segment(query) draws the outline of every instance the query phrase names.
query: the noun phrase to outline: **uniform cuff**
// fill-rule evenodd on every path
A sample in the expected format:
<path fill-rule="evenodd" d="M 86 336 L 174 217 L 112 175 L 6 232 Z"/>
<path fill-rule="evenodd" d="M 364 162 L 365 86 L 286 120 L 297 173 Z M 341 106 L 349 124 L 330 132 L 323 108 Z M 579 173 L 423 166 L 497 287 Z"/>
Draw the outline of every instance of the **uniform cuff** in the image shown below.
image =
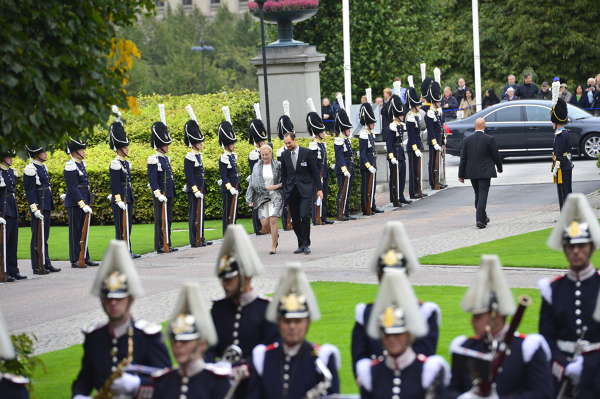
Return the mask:
<path fill-rule="evenodd" d="M 417 145 L 415 144 L 412 145 L 412 150 L 415 151 L 419 150 L 418 149 Z"/>
<path fill-rule="evenodd" d="M 342 172 L 345 173 L 349 170 L 348 169 L 346 166 L 342 166 L 341 169 Z"/>
<path fill-rule="evenodd" d="M 227 190 L 231 190 L 232 186 L 231 183 L 226 183 L 225 187 L 226 187 Z"/>
<path fill-rule="evenodd" d="M 38 207 L 36 203 L 34 203 L 30 205 L 31 212 L 35 212 L 38 211 Z"/>
<path fill-rule="evenodd" d="M 199 191 L 197 186 L 195 185 L 193 185 L 192 188 L 192 192 L 195 193 Z"/>
<path fill-rule="evenodd" d="M 80 208 L 86 207 L 84 206 L 86 205 L 85 202 L 83 200 L 79 200 L 81 201 L 78 201 L 78 204 Z"/>
<path fill-rule="evenodd" d="M 162 194 L 160 190 L 156 189 L 158 190 L 154 190 L 153 193 L 155 197 L 157 197 L 161 195 Z"/>
<path fill-rule="evenodd" d="M 437 140 L 436 139 L 432 139 L 431 142 L 433 146 L 437 145 Z"/>
<path fill-rule="evenodd" d="M 370 168 L 372 165 L 371 166 L 370 162 L 366 162 L 365 165 L 366 168 Z"/>
<path fill-rule="evenodd" d="M 120 194 L 116 194 L 114 197 L 116 202 L 122 202 L 122 199 Z"/>
<path fill-rule="evenodd" d="M 394 158 L 394 153 L 388 153 L 388 157 L 390 160 Z"/>

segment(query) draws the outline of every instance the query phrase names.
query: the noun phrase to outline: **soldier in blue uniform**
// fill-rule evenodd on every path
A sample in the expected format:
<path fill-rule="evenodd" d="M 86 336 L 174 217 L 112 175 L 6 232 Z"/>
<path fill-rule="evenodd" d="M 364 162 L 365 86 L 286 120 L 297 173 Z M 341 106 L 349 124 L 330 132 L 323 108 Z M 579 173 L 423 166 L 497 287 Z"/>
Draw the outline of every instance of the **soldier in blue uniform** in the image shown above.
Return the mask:
<path fill-rule="evenodd" d="M 422 82 L 421 91 L 422 95 L 429 104 L 426 110 L 425 121 L 427 129 L 427 140 L 429 147 L 429 160 L 428 164 L 429 182 L 431 189 L 435 189 L 438 185 L 441 190 L 448 186 L 441 183 L 441 174 L 442 162 L 441 153 L 444 142 L 443 132 L 444 116 L 441 108 L 442 92 L 440 84 L 441 80 L 441 74 L 439 68 L 434 68 L 434 80 L 428 77 Z M 438 167 L 436 171 L 436 158 L 438 161 Z"/>
<path fill-rule="evenodd" d="M 569 130 L 564 127 L 568 122 L 568 110 L 566 102 L 559 96 L 560 82 L 556 81 L 552 85 L 552 96 L 553 106 L 551 112 L 551 119 L 555 131 L 552 156 L 553 164 L 552 163 L 553 181 L 557 187 L 557 191 L 560 208 L 562 208 L 566 198 L 572 191 L 572 171 L 573 167 L 571 151 L 570 136 Z"/>
<path fill-rule="evenodd" d="M 404 192 L 406 180 L 406 163 L 403 140 L 407 132 L 406 125 L 404 122 L 405 115 L 407 111 L 406 107 L 402 102 L 398 95 L 393 95 L 389 101 L 389 109 L 392 122 L 387 126 L 383 127 L 388 130 L 386 143 L 386 147 L 388 155 L 388 163 L 390 170 L 389 186 L 390 194 L 390 200 L 394 206 L 399 208 L 404 204 L 411 203 L 404 197 Z"/>
<path fill-rule="evenodd" d="M 253 168 L 260 158 L 260 148 L 264 145 L 268 143 L 268 135 L 261 118 L 260 107 L 259 103 L 254 103 L 255 117 L 251 122 L 248 131 L 248 136 L 250 143 L 254 145 L 255 148 L 250 151 L 248 157 L 249 173 L 248 178 L 248 182 L 252 174 Z M 252 217 L 254 233 L 258 235 L 264 235 L 266 232 L 261 231 L 262 227 L 258 213 L 258 208 L 252 210 Z"/>
<path fill-rule="evenodd" d="M 16 177 L 12 165 L 15 154 L 11 151 L 0 151 L 0 225 L 2 225 L 2 230 L 4 242 L 0 242 L 0 245 L 5 245 L 5 247 L 0 249 L 4 251 L 4 265 L 0 265 L 0 267 L 5 267 L 6 279 L 7 282 L 13 282 L 18 279 L 23 279 L 27 277 L 20 274 L 17 261 L 18 229 L 18 224 L 19 220 L 15 194 L 16 186 Z"/>
<path fill-rule="evenodd" d="M 223 205 L 222 220 L 222 231 L 224 235 L 228 225 L 236 222 L 237 212 L 237 204 L 239 192 L 239 175 L 237 167 L 237 155 L 235 152 L 235 144 L 237 140 L 231 121 L 229 107 L 223 107 L 222 109 L 226 120 L 220 123 L 218 130 L 219 144 L 223 147 L 224 151 L 219 160 L 219 169 L 221 178 L 220 182 Z"/>
<path fill-rule="evenodd" d="M 197 122 L 197 118 L 191 106 L 187 104 L 186 109 L 190 117 L 184 126 L 184 143 L 191 149 L 186 155 L 184 161 L 184 170 L 186 181 L 185 191 L 187 192 L 188 204 L 188 220 L 189 240 L 191 247 L 201 247 L 213 244 L 211 241 L 205 241 L 204 236 L 205 206 L 206 182 L 205 181 L 205 171 L 203 163 L 202 151 L 205 138 Z M 200 220 L 197 220 L 198 206 L 201 206 L 200 213 Z M 198 237 L 197 222 L 202 236 Z"/>
<path fill-rule="evenodd" d="M 328 185 L 329 177 L 329 168 L 326 145 L 324 141 L 326 136 L 325 125 L 317 112 L 312 97 L 306 100 L 309 110 L 310 110 L 306 117 L 307 131 L 314 138 L 309 144 L 309 150 L 314 152 L 317 163 L 320 173 L 323 196 L 322 200 L 318 200 L 315 192 L 313 199 L 313 224 L 317 225 L 317 211 L 321 220 L 321 224 L 333 224 L 334 222 L 327 219 L 328 210 L 327 205 L 327 198 L 329 191 Z"/>
<path fill-rule="evenodd" d="M 43 164 L 48 160 L 48 155 L 43 147 L 35 146 L 25 147 L 31 160 L 24 169 L 24 189 L 31 213 L 31 222 L 32 234 L 30 244 L 30 254 L 32 267 L 34 274 L 46 274 L 49 272 L 57 272 L 61 270 L 52 266 L 48 251 L 48 240 L 50 232 L 51 218 L 51 212 L 54 208 L 50 183 L 50 178 L 47 167 Z M 43 245 L 40 245 L 40 250 L 43 254 L 38 253 L 39 232 L 38 230 L 43 224 Z M 45 262 L 42 266 L 38 264 L 41 259 Z"/>
<path fill-rule="evenodd" d="M 279 118 L 277 126 L 278 134 L 279 139 L 282 141 L 282 145 L 277 151 L 277 160 L 281 163 L 283 154 L 286 149 L 283 143 L 285 133 L 295 133 L 295 129 L 290 117 L 290 106 L 289 101 L 285 100 L 283 102 L 283 107 L 284 111 L 283 115 Z M 292 230 L 291 215 L 288 204 L 284 204 L 282 211 L 282 226 L 285 231 Z"/>
<path fill-rule="evenodd" d="M 377 276 L 380 284 L 386 269 L 403 269 L 408 277 L 415 272 L 419 265 L 418 260 L 402 223 L 396 222 L 386 222 L 380 243 L 374 254 L 373 258 L 370 262 L 370 268 Z M 358 303 L 355 308 L 355 322 L 352 333 L 351 350 L 353 366 L 361 359 L 365 358 L 382 360 L 385 352 L 380 340 L 369 337 L 367 330 L 367 325 L 373 314 L 373 304 Z M 418 307 L 421 317 L 427 322 L 428 332 L 415 340 L 412 344 L 412 348 L 418 353 L 428 356 L 435 355 L 439 337 L 439 327 L 441 319 L 441 311 L 438 305 L 432 302 L 419 302 Z"/>
<path fill-rule="evenodd" d="M 122 122 L 120 113 L 117 107 L 113 106 L 113 112 L 117 115 L 118 119 L 110 125 L 109 132 L 109 146 L 116 153 L 116 157 L 111 161 L 109 168 L 109 172 L 111 188 L 111 206 L 113 210 L 113 216 L 115 228 L 115 239 L 127 239 L 127 244 L 133 259 L 140 258 L 140 255 L 133 253 L 131 246 L 131 232 L 133 225 L 133 212 L 134 196 L 131 178 L 131 164 L 127 159 L 129 155 L 129 141 Z M 127 226 L 122 226 L 122 212 L 126 212 Z"/>
<path fill-rule="evenodd" d="M 252 367 L 247 399 L 289 399 L 316 398 L 339 392 L 338 370 L 340 366 L 339 350 L 334 346 L 327 344 L 319 346 L 305 340 L 310 322 L 320 319 L 320 312 L 313 292 L 308 281 L 299 264 L 291 264 L 277 286 L 275 294 L 267 309 L 266 318 L 277 325 L 282 339 L 269 345 L 259 345 L 254 348 L 252 355 Z"/>
<path fill-rule="evenodd" d="M 92 390 L 112 393 L 116 397 L 123 395 L 146 397 L 142 394 L 151 387 L 151 377 L 132 373 L 126 366 L 143 366 L 162 369 L 171 366 L 167 349 L 162 340 L 161 326 L 142 320 L 134 320 L 130 312 L 134 300 L 143 294 L 141 283 L 125 242 L 112 239 L 101 266 L 98 270 L 92 288 L 92 294 L 99 297 L 108 321 L 95 323 L 83 331 L 85 336 L 81 368 L 71 387 L 73 399 L 90 399 Z M 122 372 L 121 376 L 107 383 L 112 375 Z"/>
<path fill-rule="evenodd" d="M 338 102 L 341 107 L 336 114 L 335 118 L 334 129 L 338 136 L 334 141 L 335 165 L 335 169 L 338 187 L 337 204 L 337 210 L 338 220 L 342 221 L 355 220 L 355 217 L 350 216 L 350 206 L 349 201 L 354 179 L 354 169 L 353 150 L 350 138 L 352 125 L 346 111 L 343 107 L 343 100 L 340 95 Z M 344 188 L 344 182 L 348 178 L 348 184 Z"/>
<path fill-rule="evenodd" d="M 422 192 L 421 180 L 422 166 L 422 154 L 423 146 L 420 135 L 419 118 L 420 120 L 419 109 L 421 102 L 420 97 L 417 93 L 414 87 L 413 76 L 408 76 L 409 88 L 407 92 L 407 103 L 409 107 L 409 111 L 406 115 L 405 120 L 407 130 L 408 138 L 406 149 L 408 157 L 409 185 L 409 195 L 411 199 L 419 199 L 428 196 Z"/>
<path fill-rule="evenodd" d="M 497 350 L 503 348 L 508 330 L 507 317 L 513 314 L 516 308 L 512 294 L 502 270 L 499 258 L 495 255 L 483 255 L 476 279 L 469 287 L 463 298 L 461 305 L 464 311 L 472 314 L 471 322 L 475 336 L 468 338 L 464 336 L 457 337 L 451 342 L 452 374 L 449 397 L 462 399 L 501 398 L 530 399 L 530 398 L 549 399 L 553 398 L 550 364 L 550 350 L 545 339 L 539 334 L 524 335 L 515 331 L 506 353 L 506 356 L 495 379 L 490 381 L 490 364 L 494 358 Z M 486 396 L 481 392 L 479 382 L 487 381 L 492 383 L 491 392 Z"/>
<path fill-rule="evenodd" d="M 84 159 L 86 155 L 85 149 L 87 145 L 80 141 L 70 138 L 67 147 L 66 151 L 72 158 L 65 163 L 63 174 L 66 186 L 66 193 L 64 201 L 64 205 L 67 209 L 68 214 L 69 234 L 69 255 L 72 268 L 84 268 L 88 266 L 98 266 L 98 262 L 92 261 L 89 254 L 89 249 L 86 244 L 85 253 L 85 264 L 81 266 L 78 262 L 81 248 L 81 242 L 87 240 L 82 234 L 86 214 L 92 215 L 91 200 L 92 200 L 88 176 Z"/>
<path fill-rule="evenodd" d="M 376 167 L 375 138 L 372 130 L 375 128 L 376 119 L 372 108 L 370 98 L 366 103 L 362 103 L 359 111 L 360 123 L 363 127 L 360 132 L 359 137 L 359 146 L 361 181 L 361 204 L 364 215 L 370 215 L 374 213 L 382 213 L 383 211 L 377 208 L 375 203 Z M 371 192 L 369 195 L 369 186 L 368 181 L 372 174 L 373 184 L 371 188 Z M 368 203 L 369 196 L 371 196 L 371 203 Z"/>
<path fill-rule="evenodd" d="M 172 211 L 174 204 L 175 192 L 173 174 L 169 157 L 167 155 L 172 139 L 169 134 L 166 122 L 166 118 L 163 104 L 159 104 L 159 108 L 161 121 L 153 123 L 151 129 L 151 144 L 157 153 L 147 158 L 147 165 L 149 184 L 153 193 L 154 215 L 154 246 L 157 253 L 173 252 L 178 250 L 172 246 L 171 237 Z M 166 227 L 167 243 L 164 242 L 162 227 L 164 213 L 162 208 L 166 206 Z"/>
<path fill-rule="evenodd" d="M 600 397 L 600 350 L 596 350 L 584 354 L 583 357 L 581 378 L 579 383 L 578 398 L 581 399 L 595 399 Z M 600 317 L 595 320 L 600 322 Z"/>
<path fill-rule="evenodd" d="M 593 252 L 600 244 L 600 227 L 594 212 L 583 194 L 575 193 L 568 196 L 555 226 L 548 241 L 548 246 L 553 249 L 563 251 L 569 264 L 568 272 L 551 279 L 542 279 L 539 284 L 542 300 L 539 322 L 539 331 L 547 340 L 552 351 L 552 372 L 561 386 L 569 387 L 569 396 L 573 396 L 573 387 L 579 379 L 582 367 L 581 355 L 600 350 L 600 312 L 596 319 L 592 318 L 600 290 L 600 274 L 590 262 Z"/>
<path fill-rule="evenodd" d="M 27 388 L 29 382 L 28 378 L 11 374 L 0 372 L 0 392 L 2 399 L 29 399 L 29 394 Z M 1 313 L 0 316 L 0 361 L 5 360 L 14 359 L 16 354 L 7 328 Z"/>
<path fill-rule="evenodd" d="M 217 344 L 217 336 L 214 325 L 202 297 L 200 286 L 196 283 L 186 283 L 182 289 L 172 318 L 169 322 L 169 333 L 173 355 L 179 367 L 171 370 L 165 370 L 154 375 L 154 392 L 152 398 L 159 399 L 223 399 L 230 389 L 229 368 L 205 362 L 204 355 L 208 347 Z"/>
<path fill-rule="evenodd" d="M 367 332 L 370 338 L 378 341 L 385 349 L 384 355 L 377 359 L 363 358 L 356 363 L 357 377 L 362 399 L 389 399 L 434 397 L 443 399 L 450 377 L 450 370 L 445 360 L 439 356 L 427 356 L 420 353 L 413 344 L 414 340 L 427 334 L 427 324 L 420 311 L 417 299 L 403 270 L 387 268 L 385 271 L 376 301 L 373 308 L 373 313 L 368 322 Z"/>

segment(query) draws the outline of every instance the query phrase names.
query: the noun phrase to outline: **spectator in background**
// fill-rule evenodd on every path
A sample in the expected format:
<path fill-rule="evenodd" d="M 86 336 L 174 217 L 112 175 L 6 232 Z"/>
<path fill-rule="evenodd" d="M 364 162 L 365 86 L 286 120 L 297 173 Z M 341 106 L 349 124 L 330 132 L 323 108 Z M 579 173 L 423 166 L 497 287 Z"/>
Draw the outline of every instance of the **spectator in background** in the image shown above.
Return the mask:
<path fill-rule="evenodd" d="M 502 91 L 501 95 L 503 98 L 506 94 L 508 88 L 511 87 L 516 91 L 516 90 L 518 86 L 517 84 L 515 75 L 511 74 L 507 76 L 507 83 L 504 87 Z"/>
<path fill-rule="evenodd" d="M 381 130 L 383 137 L 384 142 L 387 140 L 388 126 L 391 122 L 391 118 L 389 110 L 390 108 L 390 99 L 392 96 L 392 89 L 386 87 L 383 91 L 383 103 L 380 109 L 381 121 Z"/>
<path fill-rule="evenodd" d="M 452 94 L 450 87 L 444 87 L 444 95 L 441 102 L 442 107 L 444 114 L 446 120 L 452 119 L 456 119 L 456 110 L 459 104 L 456 98 Z"/>
<path fill-rule="evenodd" d="M 598 102 L 598 95 L 599 91 L 596 90 L 596 80 L 593 78 L 589 78 L 587 82 L 587 87 L 585 91 L 586 102 L 586 106 L 583 108 L 595 108 Z M 589 109 L 590 112 L 594 113 L 595 110 Z"/>
<path fill-rule="evenodd" d="M 321 116 L 327 132 L 331 133 L 333 131 L 334 121 L 334 116 L 335 112 L 330 102 L 329 98 L 325 97 L 322 100 L 321 112 Z"/>
<path fill-rule="evenodd" d="M 541 88 L 538 94 L 538 98 L 544 100 L 552 100 L 552 95 L 548 82 L 544 81 L 541 85 Z"/>
<path fill-rule="evenodd" d="M 539 90 L 536 84 L 532 80 L 532 76 L 529 72 L 523 75 L 524 81 L 522 85 L 518 86 L 515 95 L 520 99 L 533 99 L 537 98 Z"/>
<path fill-rule="evenodd" d="M 454 96 L 459 103 L 462 101 L 465 96 L 465 93 L 468 88 L 466 85 L 464 78 L 460 78 L 459 80 L 458 78 L 458 85 L 456 90 L 454 94 Z"/>
<path fill-rule="evenodd" d="M 577 85 L 575 91 L 575 92 L 571 97 L 569 103 L 583 109 L 588 108 L 589 104 L 587 100 L 587 95 L 584 94 L 584 91 L 582 85 Z"/>
<path fill-rule="evenodd" d="M 334 115 L 336 115 L 340 108 L 341 108 L 339 103 L 337 99 L 338 98 L 343 95 L 342 94 L 341 92 L 336 92 L 336 99 L 332 104 L 334 112 Z"/>
<path fill-rule="evenodd" d="M 508 87 L 508 88 L 504 97 L 503 96 L 503 101 L 514 101 L 519 99 L 515 94 L 515 89 L 511 87 Z"/>
<path fill-rule="evenodd" d="M 565 102 L 570 103 L 572 96 L 572 94 L 568 91 L 568 87 L 566 83 L 561 83 L 560 88 L 559 95 Z"/>
<path fill-rule="evenodd" d="M 383 97 L 379 96 L 375 98 L 375 104 L 381 106 L 379 107 L 383 106 L 384 102 L 384 101 Z"/>
<path fill-rule="evenodd" d="M 400 87 L 399 89 L 395 88 L 392 89 L 392 94 L 398 95 L 404 105 L 406 102 L 406 93 L 407 89 L 402 87 L 401 88 L 402 82 L 400 77 L 396 77 L 393 82 L 399 82 Z"/>
<path fill-rule="evenodd" d="M 362 95 L 364 96 L 361 96 L 360 103 L 362 104 L 367 102 L 367 98 L 366 95 Z"/>
<path fill-rule="evenodd" d="M 485 91 L 484 97 L 482 101 L 482 108 L 484 109 L 491 106 L 499 103 L 500 101 L 493 88 L 490 88 Z"/>
<path fill-rule="evenodd" d="M 459 107 L 463 114 L 463 118 L 467 118 L 476 112 L 476 104 L 474 99 L 472 90 L 466 87 L 465 91 L 464 96 L 460 103 Z"/>

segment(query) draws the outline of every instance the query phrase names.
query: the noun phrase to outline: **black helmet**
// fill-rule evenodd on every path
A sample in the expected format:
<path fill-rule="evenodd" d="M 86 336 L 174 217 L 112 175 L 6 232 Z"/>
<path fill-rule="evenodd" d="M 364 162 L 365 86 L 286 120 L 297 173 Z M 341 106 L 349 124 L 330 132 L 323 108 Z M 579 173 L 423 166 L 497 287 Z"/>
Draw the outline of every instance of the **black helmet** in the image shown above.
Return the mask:
<path fill-rule="evenodd" d="M 218 130 L 218 137 L 220 145 L 225 146 L 235 143 L 237 139 L 231 123 L 227 121 L 224 121 L 220 123 Z"/>
<path fill-rule="evenodd" d="M 402 103 L 401 98 L 397 95 L 393 95 L 390 100 L 389 103 L 389 110 L 390 116 L 396 118 L 400 116 L 405 115 L 407 111 L 407 110 L 406 104 Z"/>
<path fill-rule="evenodd" d="M 203 142 L 205 138 L 198 124 L 195 120 L 191 119 L 185 123 L 184 128 L 184 142 L 186 146 L 190 147 L 195 144 Z"/>
<path fill-rule="evenodd" d="M 269 138 L 265 127 L 261 119 L 253 119 L 250 124 L 248 131 L 248 138 L 251 144 L 256 144 L 261 141 L 265 141 Z"/>
<path fill-rule="evenodd" d="M 307 129 L 309 133 L 313 136 L 317 136 L 321 133 L 325 131 L 325 126 L 320 116 L 315 112 L 308 112 L 306 119 Z"/>
<path fill-rule="evenodd" d="M 110 125 L 109 130 L 109 145 L 111 149 L 115 151 L 121 148 L 129 145 L 129 141 L 123 125 L 120 121 L 115 121 Z"/>
<path fill-rule="evenodd" d="M 410 87 L 407 91 L 407 102 L 411 108 L 414 107 L 420 106 L 421 104 L 420 96 L 418 94 L 415 88 L 414 87 Z"/>
<path fill-rule="evenodd" d="M 566 102 L 562 98 L 558 98 L 557 102 L 553 107 L 551 111 L 551 121 L 556 124 L 566 124 L 568 121 L 568 110 Z"/>
<path fill-rule="evenodd" d="M 67 144 L 66 152 L 67 154 L 71 154 L 71 153 L 79 150 L 87 148 L 87 144 L 82 141 L 79 141 L 72 138 L 69 138 L 69 142 Z"/>
<path fill-rule="evenodd" d="M 284 135 L 287 133 L 295 133 L 295 129 L 290 117 L 289 116 L 284 114 L 279 118 L 277 126 L 278 132 L 278 137 L 282 140 L 284 139 Z"/>
<path fill-rule="evenodd" d="M 154 122 L 151 127 L 151 144 L 154 149 L 156 149 L 161 147 L 172 143 L 172 139 L 169 134 L 167 126 L 162 122 Z"/>
<path fill-rule="evenodd" d="M 376 123 L 376 119 L 371 104 L 367 102 L 366 102 L 362 104 L 359 111 L 360 121 L 360 125 L 366 126 L 367 124 Z"/>
<path fill-rule="evenodd" d="M 351 123 L 347 113 L 344 108 L 340 108 L 336 114 L 334 128 L 337 133 L 341 133 L 345 130 L 353 128 L 352 127 L 352 123 Z"/>
<path fill-rule="evenodd" d="M 30 158 L 34 158 L 36 156 L 40 153 L 45 152 L 45 148 L 41 146 L 36 145 L 32 145 L 30 146 L 26 145 L 25 147 L 28 154 Z"/>

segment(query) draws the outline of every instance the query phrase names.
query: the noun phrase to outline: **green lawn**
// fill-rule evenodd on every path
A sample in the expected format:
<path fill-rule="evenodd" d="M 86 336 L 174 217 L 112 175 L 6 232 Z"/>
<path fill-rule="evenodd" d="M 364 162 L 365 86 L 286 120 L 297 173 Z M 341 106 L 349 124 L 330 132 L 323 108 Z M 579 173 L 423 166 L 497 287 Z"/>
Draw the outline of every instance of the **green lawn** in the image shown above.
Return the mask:
<path fill-rule="evenodd" d="M 313 324 L 308 337 L 312 342 L 336 344 L 342 355 L 342 368 L 341 372 L 342 392 L 347 393 L 357 392 L 351 369 L 350 354 L 350 342 L 351 332 L 354 321 L 354 308 L 357 302 L 372 302 L 376 295 L 376 285 L 320 282 L 312 284 L 318 299 L 322 314 L 322 320 Z M 81 354 L 81 344 L 63 350 L 47 353 L 40 356 L 49 371 L 45 374 L 39 369 L 33 380 L 35 386 L 34 397 L 39 399 L 44 398 L 58 399 L 69 398 L 70 385 L 78 371 Z M 459 304 L 466 287 L 436 286 L 416 286 L 415 290 L 420 299 L 438 303 L 442 310 L 442 325 L 438 353 L 448 359 L 448 348 L 451 341 L 455 336 L 463 334 L 471 335 L 469 316 L 461 310 Z M 526 313 L 519 331 L 526 333 L 531 333 L 537 331 L 539 308 L 539 295 L 536 289 L 514 289 L 515 295 L 530 294 L 534 303 Z"/>
<path fill-rule="evenodd" d="M 101 260 L 110 240 L 115 238 L 115 226 L 92 226 L 90 230 L 89 252 L 93 260 Z M 134 224 L 131 234 L 132 246 L 135 253 L 142 254 L 154 251 L 154 224 Z M 49 253 L 52 260 L 68 260 L 68 226 L 52 226 L 49 241 Z M 172 224 L 172 232 L 171 237 L 174 247 L 189 245 L 188 222 L 177 222 Z M 30 259 L 30 251 L 31 229 L 27 227 L 20 227 L 19 232 L 18 259 Z M 205 224 L 205 239 L 210 240 L 222 238 L 222 222 L 218 220 L 207 220 Z M 237 224 L 242 224 L 249 233 L 253 232 L 251 218 L 237 219 Z"/>
<path fill-rule="evenodd" d="M 545 229 L 524 234 L 517 235 L 471 246 L 461 248 L 437 254 L 420 257 L 420 264 L 447 265 L 479 265 L 481 254 L 497 254 L 504 266 L 525 267 L 566 268 L 566 259 L 561 251 L 552 250 L 545 245 L 552 229 Z M 600 264 L 600 251 L 592 259 L 592 263 Z"/>

